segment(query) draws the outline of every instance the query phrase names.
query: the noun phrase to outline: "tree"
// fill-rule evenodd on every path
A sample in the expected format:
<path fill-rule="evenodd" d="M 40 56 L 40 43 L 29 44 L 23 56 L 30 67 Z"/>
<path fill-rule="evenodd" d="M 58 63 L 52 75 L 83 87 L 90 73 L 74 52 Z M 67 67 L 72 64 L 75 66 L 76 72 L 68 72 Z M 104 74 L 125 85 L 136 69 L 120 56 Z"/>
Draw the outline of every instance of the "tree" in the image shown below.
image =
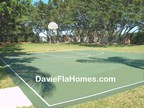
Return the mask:
<path fill-rule="evenodd" d="M 48 5 L 41 0 L 33 5 L 29 4 L 31 0 L 2 0 L 0 6 L 0 15 L 1 19 L 0 20 L 0 41 L 18 42 L 19 41 L 28 41 L 28 35 L 32 35 L 32 30 L 36 34 L 35 38 L 35 42 L 39 42 L 39 35 L 42 31 L 47 36 L 47 40 L 49 43 L 56 42 L 58 38 L 65 41 L 60 35 L 62 31 L 71 31 L 74 35 L 76 41 L 80 40 L 80 42 L 93 42 L 105 44 L 113 44 L 115 41 L 119 44 L 124 44 L 126 39 L 129 39 L 136 30 L 140 32 L 143 31 L 144 25 L 144 0 L 117 0 L 119 1 L 113 0 L 75 0 L 49 0 Z M 52 21 L 57 22 L 59 26 L 58 31 L 58 35 L 61 37 L 51 36 L 49 34 L 49 30 L 46 25 Z"/>
<path fill-rule="evenodd" d="M 1 16 L 0 25 L 1 29 L 0 34 L 0 41 L 4 42 L 2 41 L 9 42 L 7 41 L 14 42 L 18 42 L 18 38 L 20 33 L 21 33 L 21 28 L 22 28 L 21 26 L 25 23 L 26 19 L 27 21 L 26 14 L 28 11 L 30 4 L 31 0 L 4 0 L 6 1 L 1 1 L 0 8 L 0 18 Z"/>

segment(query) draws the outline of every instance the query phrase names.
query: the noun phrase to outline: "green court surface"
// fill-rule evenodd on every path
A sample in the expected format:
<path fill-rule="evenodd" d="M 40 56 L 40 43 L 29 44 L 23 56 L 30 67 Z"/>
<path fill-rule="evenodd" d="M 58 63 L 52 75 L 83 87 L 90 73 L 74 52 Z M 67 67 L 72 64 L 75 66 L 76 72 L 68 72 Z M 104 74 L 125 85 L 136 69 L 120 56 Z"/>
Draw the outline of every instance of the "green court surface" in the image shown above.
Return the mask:
<path fill-rule="evenodd" d="M 46 108 L 51 107 L 58 108 L 70 105 L 84 101 L 91 100 L 95 98 L 99 98 L 103 96 L 103 95 L 108 96 L 122 91 L 126 89 L 130 89 L 132 87 L 144 84 L 144 54 L 118 52 L 100 51 L 92 50 L 83 50 L 79 51 L 72 51 L 56 52 L 34 53 L 29 53 L 22 55 L 15 55 L 7 56 L 1 60 L 7 65 L 7 71 L 14 73 L 13 78 L 14 82 L 21 87 L 21 88 L 34 105 L 37 108 Z M 44 82 L 44 77 L 48 78 L 56 78 L 60 77 L 66 78 L 73 77 L 78 78 L 75 83 L 73 79 L 70 83 L 67 78 L 64 83 L 61 79 L 59 82 L 55 80 L 56 81 L 50 82 Z M 36 82 L 36 76 L 40 76 L 43 78 L 43 82 Z M 83 82 L 79 79 L 83 77 L 91 79 L 92 78 L 96 78 L 96 80 L 86 80 Z M 100 80 L 100 78 L 106 79 L 104 81 Z"/>

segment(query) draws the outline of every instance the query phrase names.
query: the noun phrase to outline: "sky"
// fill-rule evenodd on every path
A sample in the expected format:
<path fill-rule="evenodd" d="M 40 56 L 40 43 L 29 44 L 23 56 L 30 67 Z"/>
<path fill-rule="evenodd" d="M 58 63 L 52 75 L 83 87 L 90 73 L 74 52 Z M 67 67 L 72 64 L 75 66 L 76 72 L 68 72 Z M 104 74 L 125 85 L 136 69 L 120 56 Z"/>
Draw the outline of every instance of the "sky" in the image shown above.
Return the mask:
<path fill-rule="evenodd" d="M 49 0 L 41 0 L 45 3 L 48 3 Z M 32 3 L 40 1 L 38 0 L 32 0 Z"/>

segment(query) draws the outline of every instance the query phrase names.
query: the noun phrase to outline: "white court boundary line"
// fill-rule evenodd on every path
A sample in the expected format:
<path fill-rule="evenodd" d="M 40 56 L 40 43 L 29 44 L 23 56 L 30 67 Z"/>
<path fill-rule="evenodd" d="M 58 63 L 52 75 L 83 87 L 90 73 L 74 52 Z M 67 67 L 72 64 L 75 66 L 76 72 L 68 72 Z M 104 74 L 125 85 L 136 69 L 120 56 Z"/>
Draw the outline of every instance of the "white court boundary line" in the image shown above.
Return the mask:
<path fill-rule="evenodd" d="M 79 57 L 92 57 L 92 56 L 97 56 L 97 57 L 100 56 L 104 54 L 104 51 L 102 51 L 96 54 L 89 54 L 89 53 L 80 53 L 80 52 L 74 52 L 78 50 L 74 50 L 74 51 L 64 51 L 69 53 L 75 53 L 76 55 L 73 55 L 73 56 L 62 55 L 62 56 L 59 56 L 59 55 L 52 55 L 52 54 L 47 54 L 52 52 L 29 52 L 33 54 L 42 54 L 42 55 L 47 55 L 51 57 L 56 57 L 57 58 L 63 59 L 63 58 L 69 58 L 70 60 L 71 58 L 79 58 Z M 13 57 L 13 58 L 23 58 L 23 57 Z M 80 55 L 86 55 L 86 56 L 80 56 Z M 54 59 L 54 58 L 48 58 L 48 59 Z M 85 51 L 85 50 L 82 50 L 82 51 Z M 67 57 L 64 57 L 64 56 L 67 56 Z M 63 52 L 62 50 L 61 52 Z M 54 52 L 55 54 L 56 52 Z M 87 50 L 88 51 L 88 50 Z M 79 56 L 78 56 L 79 55 Z"/>
<path fill-rule="evenodd" d="M 134 83 L 123 86 L 118 87 L 113 89 L 111 89 L 101 92 L 94 94 L 82 97 L 70 100 L 62 102 L 56 103 L 57 104 L 53 104 L 50 106 L 54 106 L 67 103 L 76 101 L 89 98 L 103 94 L 117 90 L 128 87 L 142 83 L 144 83 L 144 81 L 140 81 L 135 83 Z"/>
<path fill-rule="evenodd" d="M 8 63 L 1 58 L 0 59 L 12 72 L 25 84 L 27 85 L 25 86 L 28 86 L 40 99 L 48 106 L 49 106 L 51 105 L 47 103 L 45 99 L 44 99 L 31 87 L 23 78 L 18 75 L 18 73 L 9 66 Z"/>
<path fill-rule="evenodd" d="M 94 55 L 94 56 L 99 56 L 104 54 L 104 52 L 101 52 L 97 54 L 93 54 L 93 55 L 88 53 L 83 53 L 75 52 L 72 51 L 68 53 L 77 53 L 77 55 L 71 56 L 64 55 L 64 56 L 55 55 L 42 53 L 40 54 L 44 54 L 52 57 L 63 58 L 73 58 L 86 57 L 90 57 Z M 87 55 L 85 56 L 76 56 L 78 55 Z M 66 56 L 68 57 L 63 57 Z"/>
<path fill-rule="evenodd" d="M 144 80 L 130 84 L 129 84 L 122 86 L 112 89 L 107 90 L 105 91 L 90 95 L 78 98 L 73 99 L 66 101 L 61 102 L 53 104 L 46 103 L 48 102 L 40 96 L 30 85 L 26 82 L 25 81 L 22 77 L 19 76 L 17 72 L 10 67 L 10 65 L 8 65 L 8 63 L 1 58 L 0 59 L 13 73 L 25 84 L 40 98 L 45 104 L 49 107 L 55 106 L 67 103 L 76 101 L 80 100 L 85 99 L 96 96 L 110 92 L 124 88 L 136 85 L 142 83 L 144 83 Z"/>

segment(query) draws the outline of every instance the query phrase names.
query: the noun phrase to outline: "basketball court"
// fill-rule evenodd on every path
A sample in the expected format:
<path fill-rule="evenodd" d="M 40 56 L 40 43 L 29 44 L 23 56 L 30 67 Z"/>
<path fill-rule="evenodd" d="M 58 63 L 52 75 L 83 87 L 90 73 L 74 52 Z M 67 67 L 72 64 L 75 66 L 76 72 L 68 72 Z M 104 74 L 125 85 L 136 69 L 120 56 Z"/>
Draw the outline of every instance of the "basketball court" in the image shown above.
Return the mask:
<path fill-rule="evenodd" d="M 47 107 L 58 108 L 63 107 L 95 99 L 99 99 L 99 98 L 108 96 L 127 90 L 140 85 L 144 84 L 144 55 L 135 53 L 117 52 L 104 51 L 90 50 L 81 50 L 77 51 L 68 51 L 56 52 L 34 53 L 28 53 L 24 55 L 17 55 L 5 56 L 5 58 L 1 59 L 4 63 L 7 71 L 11 74 L 13 80 L 22 90 L 32 103 L 32 104 L 38 108 L 49 108 Z M 54 81 L 47 81 L 48 78 L 54 78 Z M 74 80 L 68 80 L 71 76 Z M 82 81 L 81 78 L 85 78 Z M 58 78 L 60 79 L 58 82 Z"/>

